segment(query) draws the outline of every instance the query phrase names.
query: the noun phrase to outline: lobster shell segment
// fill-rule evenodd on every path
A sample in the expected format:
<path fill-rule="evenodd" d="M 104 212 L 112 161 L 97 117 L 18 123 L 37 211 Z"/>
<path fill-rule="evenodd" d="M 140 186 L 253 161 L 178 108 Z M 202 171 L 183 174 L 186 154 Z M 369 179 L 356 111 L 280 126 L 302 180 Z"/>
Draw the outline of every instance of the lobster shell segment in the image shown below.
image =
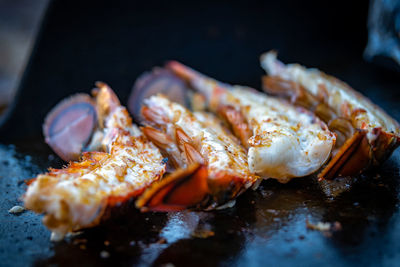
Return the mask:
<path fill-rule="evenodd" d="M 136 202 L 136 206 L 143 211 L 178 211 L 183 210 L 189 207 L 194 207 L 205 200 L 206 196 L 210 193 L 207 182 L 208 176 L 208 172 L 206 166 L 196 163 L 195 163 L 184 169 L 179 169 L 159 182 L 154 184 L 148 189 L 145 192 Z"/>
<path fill-rule="evenodd" d="M 190 91 L 187 87 L 185 83 L 170 71 L 166 69 L 160 68 L 154 68 L 151 72 L 147 72 L 143 74 L 136 80 L 128 99 L 128 109 L 133 116 L 136 121 L 139 122 L 143 120 L 141 116 L 141 109 L 143 101 L 146 98 L 156 94 L 161 93 L 167 96 L 173 101 L 181 104 L 187 106 L 189 105 L 189 93 Z"/>
<path fill-rule="evenodd" d="M 64 100 L 54 107 L 47 115 L 43 127 L 43 135 L 44 133 L 46 143 L 65 161 L 78 159 L 82 150 L 88 143 L 97 124 L 97 114 L 95 104 L 91 97 L 85 94 L 77 94 Z"/>
<path fill-rule="evenodd" d="M 261 64 L 269 76 L 263 76 L 263 88 L 267 93 L 279 96 L 287 99 L 293 103 L 309 109 L 326 122 L 329 128 L 340 136 L 344 136 L 344 140 L 338 139 L 331 159 L 319 175 L 320 179 L 330 179 L 340 176 L 352 176 L 360 173 L 372 166 L 378 165 L 388 158 L 391 154 L 400 144 L 400 128 L 398 122 L 364 96 L 339 80 L 314 69 L 308 69 L 297 64 L 284 64 L 278 60 L 276 52 L 272 51 L 261 55 Z"/>

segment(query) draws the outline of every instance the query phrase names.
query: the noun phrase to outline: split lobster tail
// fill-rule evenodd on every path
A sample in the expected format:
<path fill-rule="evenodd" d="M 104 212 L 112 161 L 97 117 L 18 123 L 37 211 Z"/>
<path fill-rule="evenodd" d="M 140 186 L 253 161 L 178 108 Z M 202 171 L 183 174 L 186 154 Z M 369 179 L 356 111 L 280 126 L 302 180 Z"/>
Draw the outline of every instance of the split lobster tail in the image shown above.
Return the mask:
<path fill-rule="evenodd" d="M 53 110 L 46 120 L 44 129 L 46 137 L 51 140 L 50 144 L 60 156 L 67 160 L 72 155 L 71 151 L 81 156 L 79 161 L 72 161 L 62 169 L 51 169 L 46 173 L 38 175 L 29 185 L 23 198 L 25 207 L 35 212 L 44 214 L 43 222 L 54 234 L 55 239 L 60 240 L 65 234 L 97 225 L 102 221 L 108 218 L 110 211 L 122 204 L 127 204 L 144 192 L 144 190 L 163 176 L 166 166 L 160 151 L 142 134 L 138 127 L 134 125 L 125 107 L 121 106 L 116 94 L 106 84 L 98 82 L 93 92 L 93 97 L 83 94 L 77 95 L 64 101 Z M 82 152 L 83 145 L 91 134 L 90 145 L 86 147 L 90 152 Z M 68 146 L 73 144 L 77 145 L 77 150 L 68 150 Z M 65 140 L 72 140 L 63 146 Z"/>
<path fill-rule="evenodd" d="M 224 207 L 256 182 L 258 178 L 249 169 L 245 150 L 231 134 L 223 127 L 218 119 L 210 114 L 199 112 L 192 112 L 180 104 L 171 101 L 163 95 L 155 95 L 145 100 L 141 116 L 144 120 L 142 130 L 146 137 L 156 145 L 176 170 L 170 176 L 155 184 L 138 200 L 137 205 L 145 210 L 162 211 L 182 210 L 187 208 L 207 210 Z"/>
<path fill-rule="evenodd" d="M 172 61 L 165 66 L 183 79 L 195 90 L 205 97 L 208 110 L 214 113 L 226 123 L 236 137 L 247 150 L 247 159 L 250 171 L 264 178 L 273 178 L 285 183 L 296 177 L 301 177 L 309 175 L 317 171 L 328 159 L 336 139 L 335 135 L 331 132 L 325 124 L 312 113 L 302 108 L 296 107 L 277 97 L 269 96 L 251 88 L 237 85 L 229 85 L 206 76 L 180 63 Z"/>
<path fill-rule="evenodd" d="M 327 124 L 330 130 L 335 132 L 338 138 L 331 159 L 318 176 L 319 180 L 336 178 L 342 176 L 351 176 L 358 175 L 372 166 L 376 166 L 384 162 L 400 144 L 400 128 L 398 122 L 364 96 L 357 92 L 349 86 L 335 78 L 314 69 L 308 69 L 297 64 L 290 64 L 286 65 L 279 61 L 276 52 L 272 51 L 261 55 L 261 64 L 269 76 L 263 76 L 263 90 L 270 94 L 285 98 L 292 103 L 306 108 L 313 112 Z"/>

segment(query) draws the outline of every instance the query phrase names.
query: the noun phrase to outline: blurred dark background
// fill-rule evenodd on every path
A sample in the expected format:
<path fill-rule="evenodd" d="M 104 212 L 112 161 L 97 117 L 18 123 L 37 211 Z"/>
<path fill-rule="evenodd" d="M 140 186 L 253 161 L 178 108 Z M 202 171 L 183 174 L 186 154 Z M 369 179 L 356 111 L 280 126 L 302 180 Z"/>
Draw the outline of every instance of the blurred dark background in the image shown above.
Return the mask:
<path fill-rule="evenodd" d="M 275 48 L 284 62 L 298 62 L 309 67 L 316 67 L 342 79 L 371 98 L 383 98 L 399 84 L 399 74 L 392 69 L 372 64 L 364 60 L 363 54 L 367 44 L 368 36 L 367 26 L 369 1 L 348 1 L 340 0 L 328 3 L 324 1 L 162 1 L 48 1 L 3 1 L 1 6 L 10 6 L 9 11 L 3 9 L 6 31 L 0 35 L 9 36 L 21 29 L 25 38 L 23 49 L 17 40 L 11 40 L 6 53 L 9 60 L 3 60 L 1 64 L 18 61 L 11 74 L 2 74 L 1 80 L 12 79 L 1 91 L 9 96 L 1 99 L 10 99 L 13 94 L 7 92 L 18 87 L 16 97 L 0 122 L 0 141 L 10 142 L 21 137 L 38 135 L 45 115 L 62 98 L 79 91 L 89 92 L 97 79 L 110 83 L 125 104 L 134 80 L 142 73 L 171 59 L 179 60 L 222 81 L 260 88 L 260 77 L 263 73 L 258 62 L 259 54 Z M 35 30 L 38 22 L 42 20 L 40 31 Z M 30 50 L 32 39 L 36 39 L 34 47 Z M 20 14 L 21 20 L 10 13 Z M 25 64 L 30 51 L 29 63 Z M 398 1 L 375 1 L 384 3 Z M 384 108 L 390 110 L 390 104 Z"/>
<path fill-rule="evenodd" d="M 4 111 L 8 104 L 12 99 L 25 66 L 31 50 L 42 16 L 46 9 L 49 0 L 1 0 L 0 3 L 0 87 L 0 114 Z"/>

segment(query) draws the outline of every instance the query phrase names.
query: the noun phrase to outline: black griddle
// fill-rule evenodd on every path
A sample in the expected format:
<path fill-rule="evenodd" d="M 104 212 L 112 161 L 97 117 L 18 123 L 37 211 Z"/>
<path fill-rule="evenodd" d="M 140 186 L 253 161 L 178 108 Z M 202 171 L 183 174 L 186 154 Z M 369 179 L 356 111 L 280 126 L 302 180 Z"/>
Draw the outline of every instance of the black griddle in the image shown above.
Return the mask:
<path fill-rule="evenodd" d="M 367 39 L 366 25 L 368 6 L 367 1 L 295 1 L 283 0 L 279 1 L 203 1 L 199 2 L 181 1 L 52 1 L 49 7 L 15 100 L 0 128 L 0 266 L 104 266 L 148 266 L 233 266 L 398 266 L 400 259 L 399 175 L 400 155 L 398 151 L 382 166 L 359 178 L 359 182 L 348 192 L 335 199 L 327 198 L 310 178 L 296 179 L 285 185 L 272 181 L 264 181 L 256 192 L 250 190 L 237 199 L 236 207 L 224 210 L 208 212 L 140 213 L 130 203 L 104 224 L 58 243 L 49 242 L 50 233 L 41 223 L 41 216 L 28 211 L 16 216 L 6 212 L 14 205 L 21 204 L 20 197 L 26 189 L 24 180 L 46 170 L 48 166 L 59 167 L 64 164 L 43 142 L 41 127 L 45 114 L 60 100 L 74 92 L 89 92 L 97 79 L 111 84 L 125 105 L 134 80 L 142 73 L 171 59 L 178 60 L 221 81 L 260 88 L 260 78 L 263 72 L 259 66 L 258 58 L 261 53 L 276 48 L 283 62 L 299 62 L 309 67 L 316 67 L 345 81 L 371 99 L 396 118 L 400 120 L 400 75 L 365 62 L 362 55 Z M 321 222 L 340 222 L 342 230 L 324 233 L 306 228 L 306 223 Z"/>

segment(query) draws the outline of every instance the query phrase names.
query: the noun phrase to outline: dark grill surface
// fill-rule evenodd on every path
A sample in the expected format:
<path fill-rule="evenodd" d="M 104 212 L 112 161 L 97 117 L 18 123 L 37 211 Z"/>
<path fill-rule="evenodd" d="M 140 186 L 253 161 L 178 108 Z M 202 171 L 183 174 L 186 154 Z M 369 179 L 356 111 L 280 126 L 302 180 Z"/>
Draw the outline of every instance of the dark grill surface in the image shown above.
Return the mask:
<path fill-rule="evenodd" d="M 21 205 L 20 198 L 26 188 L 24 180 L 33 177 L 50 166 L 59 168 L 63 164 L 43 142 L 41 127 L 45 114 L 61 99 L 75 92 L 89 92 L 95 81 L 100 80 L 110 83 L 125 104 L 134 80 L 142 73 L 170 59 L 178 60 L 222 81 L 260 88 L 260 78 L 263 73 L 258 62 L 259 54 L 275 47 L 284 62 L 299 62 L 310 67 L 316 67 L 345 81 L 366 95 L 396 118 L 400 120 L 400 74 L 382 69 L 364 61 L 362 55 L 366 42 L 366 20 L 368 7 L 366 1 L 336 1 L 328 6 L 318 3 L 285 0 L 272 2 L 252 1 L 244 3 L 204 1 L 197 3 L 167 1 L 163 3 L 148 1 L 142 3 L 127 1 L 113 4 L 87 1 L 53 1 L 49 8 L 29 64 L 23 78 L 14 107 L 0 129 L 0 266 L 51 265 L 69 266 L 130 265 L 162 265 L 170 263 L 176 266 L 229 266 L 233 265 L 312 266 L 378 265 L 393 266 L 400 262 L 400 240 L 399 181 L 400 151 L 395 152 L 385 164 L 362 177 L 351 191 L 334 200 L 326 198 L 311 178 L 297 179 L 285 185 L 265 180 L 257 191 L 249 191 L 237 199 L 235 207 L 220 211 L 204 212 L 156 213 L 142 214 L 129 205 L 115 214 L 114 219 L 59 243 L 49 242 L 50 233 L 41 223 L 41 217 L 28 211 L 18 215 L 12 215 L 7 212 L 14 205 Z M 307 229 L 307 221 L 311 223 L 324 222 L 340 222 L 342 230 L 324 233 Z M 213 232 L 213 236 L 203 237 Z"/>

